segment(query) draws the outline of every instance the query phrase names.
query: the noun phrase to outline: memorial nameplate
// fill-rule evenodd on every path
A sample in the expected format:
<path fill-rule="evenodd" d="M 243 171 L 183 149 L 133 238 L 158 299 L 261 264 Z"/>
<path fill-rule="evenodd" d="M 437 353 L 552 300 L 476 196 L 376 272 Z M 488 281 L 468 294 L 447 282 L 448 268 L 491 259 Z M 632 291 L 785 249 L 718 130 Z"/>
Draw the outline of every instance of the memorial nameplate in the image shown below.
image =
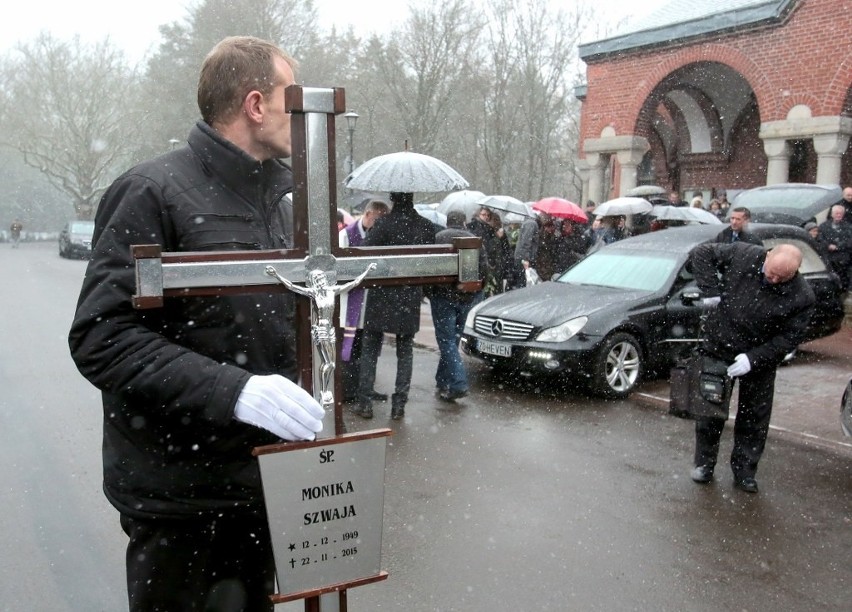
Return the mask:
<path fill-rule="evenodd" d="M 383 579 L 388 575 L 381 570 L 381 555 L 386 439 L 392 430 L 382 429 L 308 442 L 284 444 L 257 448 L 254 452 L 259 461 L 278 581 L 278 593 L 273 600 L 280 602 L 313 596 L 333 588 L 343 588 Z"/>

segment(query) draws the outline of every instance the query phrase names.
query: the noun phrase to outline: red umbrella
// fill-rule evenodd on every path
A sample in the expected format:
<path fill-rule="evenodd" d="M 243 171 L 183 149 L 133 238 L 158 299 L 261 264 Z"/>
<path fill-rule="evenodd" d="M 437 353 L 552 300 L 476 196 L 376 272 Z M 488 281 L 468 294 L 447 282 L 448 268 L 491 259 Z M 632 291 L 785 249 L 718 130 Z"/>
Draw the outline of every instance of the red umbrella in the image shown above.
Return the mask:
<path fill-rule="evenodd" d="M 570 220 L 582 223 L 586 223 L 588 220 L 586 213 L 576 204 L 564 199 L 556 197 L 547 197 L 536 202 L 531 206 L 535 210 L 549 214 L 552 216 Z"/>

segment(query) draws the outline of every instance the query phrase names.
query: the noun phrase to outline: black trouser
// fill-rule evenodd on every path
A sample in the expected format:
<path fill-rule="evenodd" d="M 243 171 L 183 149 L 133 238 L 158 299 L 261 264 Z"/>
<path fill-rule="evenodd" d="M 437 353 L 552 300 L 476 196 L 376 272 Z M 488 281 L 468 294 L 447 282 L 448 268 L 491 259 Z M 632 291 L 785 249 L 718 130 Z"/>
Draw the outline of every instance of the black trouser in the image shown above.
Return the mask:
<path fill-rule="evenodd" d="M 345 361 L 341 360 L 340 368 L 341 376 L 342 390 L 344 401 L 352 401 L 357 399 L 359 385 L 360 371 L 360 359 L 363 330 L 357 329 L 354 337 L 349 361 Z"/>
<path fill-rule="evenodd" d="M 358 399 L 361 406 L 372 406 L 370 395 L 374 388 L 377 365 L 383 341 L 383 333 L 379 331 L 364 330 L 361 341 L 360 374 Z M 414 334 L 396 334 L 396 347 L 397 367 L 394 392 L 392 396 L 392 406 L 397 407 L 404 407 L 408 398 L 413 369 L 413 346 Z"/>
<path fill-rule="evenodd" d="M 182 612 L 186 611 L 233 612 L 271 612 L 273 607 L 268 597 L 274 593 L 274 562 L 266 517 L 253 517 L 182 520 L 136 519 L 122 514 L 120 524 L 129 537 L 126 560 L 129 606 L 130 612 Z"/>
<path fill-rule="evenodd" d="M 777 369 L 773 368 L 769 370 L 753 371 L 739 378 L 739 396 L 734 431 L 734 444 L 730 460 L 733 473 L 736 479 L 755 476 L 758 464 L 764 449 L 768 433 L 774 394 L 774 383 Z M 695 431 L 696 435 L 695 466 L 715 467 L 720 444 L 720 439 L 725 423 L 725 419 L 702 419 L 696 421 Z"/>

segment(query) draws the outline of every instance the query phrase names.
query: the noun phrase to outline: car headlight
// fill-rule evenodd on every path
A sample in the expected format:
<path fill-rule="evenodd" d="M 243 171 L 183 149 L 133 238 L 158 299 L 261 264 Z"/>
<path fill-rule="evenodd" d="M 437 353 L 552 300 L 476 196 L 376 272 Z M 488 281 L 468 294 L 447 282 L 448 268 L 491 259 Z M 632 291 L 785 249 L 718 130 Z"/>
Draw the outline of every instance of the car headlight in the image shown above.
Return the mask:
<path fill-rule="evenodd" d="M 465 328 L 469 328 L 474 329 L 474 322 L 476 314 L 482 305 L 482 301 L 481 301 L 473 307 L 472 307 L 467 316 L 465 322 Z"/>
<path fill-rule="evenodd" d="M 557 326 L 543 330 L 535 339 L 540 342 L 563 342 L 568 340 L 578 333 L 584 327 L 589 317 L 583 316 L 572 319 Z"/>

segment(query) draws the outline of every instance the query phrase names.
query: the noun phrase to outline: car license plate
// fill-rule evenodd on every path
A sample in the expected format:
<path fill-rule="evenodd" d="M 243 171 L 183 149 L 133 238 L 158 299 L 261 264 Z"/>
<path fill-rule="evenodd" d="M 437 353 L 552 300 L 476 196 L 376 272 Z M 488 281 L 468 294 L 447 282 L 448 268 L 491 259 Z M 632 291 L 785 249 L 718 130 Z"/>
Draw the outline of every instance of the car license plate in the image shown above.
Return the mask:
<path fill-rule="evenodd" d="M 496 342 L 479 340 L 477 345 L 480 352 L 503 357 L 511 357 L 512 351 L 512 346 L 507 344 Z"/>

